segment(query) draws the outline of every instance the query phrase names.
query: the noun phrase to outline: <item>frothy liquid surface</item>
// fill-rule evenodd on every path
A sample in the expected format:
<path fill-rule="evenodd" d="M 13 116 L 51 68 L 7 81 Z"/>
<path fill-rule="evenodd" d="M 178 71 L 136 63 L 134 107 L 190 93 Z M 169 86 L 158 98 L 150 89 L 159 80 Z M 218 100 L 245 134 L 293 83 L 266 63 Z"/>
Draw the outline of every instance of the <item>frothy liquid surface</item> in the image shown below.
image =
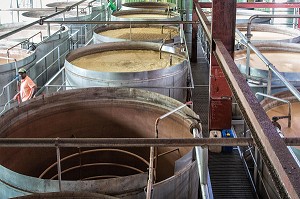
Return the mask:
<path fill-rule="evenodd" d="M 160 60 L 159 52 L 150 50 L 119 50 L 117 51 L 107 51 L 93 54 L 81 57 L 72 61 L 71 63 L 76 66 L 89 70 L 105 72 L 137 72 L 148 71 L 166 68 L 170 67 L 170 59 L 172 59 L 172 65 L 180 64 L 184 59 L 172 54 L 162 52 Z"/>
<path fill-rule="evenodd" d="M 281 72 L 300 72 L 300 68 L 299 61 L 300 53 L 294 52 L 273 51 L 262 51 L 262 54 Z M 265 70 L 268 70 L 267 66 L 266 66 L 256 54 L 252 53 L 250 55 L 250 66 L 254 68 Z M 242 54 L 235 53 L 235 61 L 237 64 L 241 64 L 246 65 L 246 52 Z"/>
<path fill-rule="evenodd" d="M 110 30 L 98 33 L 100 35 L 101 35 L 114 38 L 125 39 L 129 40 L 130 39 L 135 41 L 148 40 L 149 40 L 170 39 L 180 34 L 178 32 L 176 29 L 166 28 L 164 26 L 163 30 L 162 28 L 126 28 Z"/>
<path fill-rule="evenodd" d="M 159 14 L 129 14 L 127 15 L 123 15 L 117 16 L 115 17 L 124 18 L 136 18 L 151 19 L 156 19 L 154 18 L 162 19 L 171 18 L 167 15 Z"/>
<path fill-rule="evenodd" d="M 23 59 L 28 56 L 30 56 L 30 54 L 22 53 L 20 52 L 19 54 L 15 53 L 11 53 L 9 54 L 9 58 L 12 58 L 17 60 L 18 61 Z M 0 59 L 0 64 L 3 65 L 8 63 L 12 63 L 15 61 L 13 60 L 9 60 L 1 58 Z M 0 53 L 0 57 L 7 57 L 7 53 L 1 52 Z"/>
<path fill-rule="evenodd" d="M 270 32 L 262 31 L 251 31 L 252 36 L 251 39 L 252 40 L 282 40 L 289 39 L 293 38 L 293 36 L 281 33 Z M 244 31 L 242 31 L 243 35 L 244 35 L 247 33 Z"/>

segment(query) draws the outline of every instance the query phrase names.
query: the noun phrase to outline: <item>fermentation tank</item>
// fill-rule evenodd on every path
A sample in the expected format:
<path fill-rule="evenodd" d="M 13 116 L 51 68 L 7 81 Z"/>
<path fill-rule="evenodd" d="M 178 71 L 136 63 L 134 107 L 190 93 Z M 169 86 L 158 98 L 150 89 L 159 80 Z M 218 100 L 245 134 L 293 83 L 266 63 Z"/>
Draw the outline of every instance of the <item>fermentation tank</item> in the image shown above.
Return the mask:
<path fill-rule="evenodd" d="M 94 30 L 94 34 L 93 37 L 94 43 L 110 42 L 129 41 L 137 41 L 160 42 L 164 42 L 162 41 L 171 42 L 179 42 L 179 30 L 176 26 L 154 25 L 139 25 L 111 25 L 103 27 L 100 27 Z"/>
<path fill-rule="evenodd" d="M 272 43 L 265 43 L 267 42 L 259 44 L 255 44 L 258 49 L 275 67 L 283 76 L 295 86 L 299 86 L 300 76 L 299 77 L 300 72 L 300 68 L 298 62 L 300 54 L 300 48 L 299 44 L 287 43 L 277 42 L 279 43 L 270 42 Z M 256 81 L 254 86 L 258 86 L 260 85 L 265 87 L 264 81 L 266 84 L 268 77 L 268 68 L 265 63 L 261 61 L 259 57 L 251 50 L 250 57 L 250 76 L 254 79 L 260 79 L 260 82 Z M 239 51 L 235 51 L 235 56 L 234 54 L 235 61 L 241 72 L 245 74 L 246 72 L 246 59 L 247 55 L 246 50 L 241 50 Z M 274 89 L 277 87 L 283 86 L 282 82 L 276 75 L 272 73 L 272 86 L 275 86 Z M 280 90 L 274 90 L 274 91 L 278 92 Z"/>
<path fill-rule="evenodd" d="M 52 25 L 48 31 L 47 25 L 34 25 L 18 32 L 2 40 L 2 41 L 7 42 L 23 43 L 19 45 L 25 49 L 37 49 L 35 52 L 37 62 L 34 67 L 30 68 L 30 78 L 34 79 L 39 76 L 35 81 L 39 87 L 40 86 L 44 85 L 59 69 L 64 64 L 64 60 L 65 59 L 61 58 L 60 64 L 56 63 L 58 55 L 63 56 L 69 51 L 69 44 L 68 40 L 69 36 L 68 28 L 65 26 L 56 25 Z M 16 23 L 14 24 L 7 24 L 3 25 L 1 29 L 0 34 L 4 34 L 18 28 L 23 27 L 27 23 Z M 47 72 L 43 73 L 43 75 L 40 75 L 46 68 Z M 42 59 L 45 55 L 47 58 Z M 50 30 L 50 35 L 48 34 Z"/>
<path fill-rule="evenodd" d="M 104 20 L 105 20 L 106 15 L 105 14 L 105 6 L 101 4 L 103 3 L 98 2 L 94 2 L 90 3 L 88 2 L 84 2 L 78 5 L 78 7 L 79 11 L 86 10 L 90 11 L 92 19 L 99 21 Z M 62 2 L 57 2 L 46 4 L 47 7 L 61 8 L 66 8 L 67 6 L 71 6 L 78 2 L 75 1 L 66 1 Z M 74 9 L 77 9 L 77 7 L 74 7 Z"/>
<path fill-rule="evenodd" d="M 66 71 L 66 80 L 70 87 L 89 87 L 93 86 L 110 87 L 138 87 L 143 88 L 169 96 L 184 102 L 186 95 L 186 90 L 182 87 L 186 87 L 187 83 L 188 64 L 187 59 L 180 51 L 181 49 L 160 44 L 147 42 L 115 42 L 113 43 L 104 43 L 91 45 L 74 50 L 67 55 L 65 63 Z"/>
<path fill-rule="evenodd" d="M 300 41 L 300 32 L 298 29 L 288 28 L 286 27 L 284 28 L 273 25 L 263 24 L 252 24 L 251 27 L 251 34 L 252 34 L 251 38 L 251 42 L 254 43 L 259 43 L 282 42 L 299 43 Z M 238 29 L 245 35 L 247 31 L 247 26 L 243 25 L 237 25 L 237 29 Z"/>
<path fill-rule="evenodd" d="M 90 24 L 88 25 L 72 24 L 68 24 L 68 27 L 71 33 L 76 33 L 74 32 L 78 31 L 78 36 L 75 36 L 74 41 L 75 39 L 79 40 L 79 44 L 82 45 L 91 40 L 92 36 L 92 27 Z M 73 21 L 82 21 L 91 20 L 91 13 L 85 12 L 79 12 L 77 17 L 77 12 L 75 11 L 70 11 L 55 16 L 48 20 L 55 20 L 60 21 L 64 20 Z M 26 17 L 27 19 L 31 21 L 35 21 L 41 17 L 44 16 L 48 16 L 53 14 L 56 12 L 50 11 L 30 11 L 28 12 L 24 12 L 22 15 Z"/>
<path fill-rule="evenodd" d="M 267 98 L 261 101 L 261 103 L 263 107 L 270 119 L 271 121 L 273 117 L 277 117 L 279 119 L 275 122 L 278 122 L 281 128 L 281 132 L 284 137 L 299 137 L 300 135 L 299 131 L 300 127 L 298 119 L 300 116 L 300 105 L 299 100 L 288 91 L 284 91 L 274 94 L 273 96 L 290 102 L 290 113 L 291 117 L 290 128 L 289 125 L 289 119 L 285 116 L 289 116 L 289 108 L 288 103 L 285 103 L 280 101 Z M 295 147 L 291 147 L 292 150 L 295 154 L 296 158 L 300 161 L 300 147 L 298 146 L 293 146 Z"/>
<path fill-rule="evenodd" d="M 114 21 L 127 21 L 131 20 L 136 21 L 145 21 L 149 20 L 154 21 L 180 21 L 181 19 L 180 15 L 177 13 L 173 12 L 169 12 L 154 10 L 124 10 L 122 11 L 118 11 L 114 12 L 111 16 L 111 20 Z"/>
<path fill-rule="evenodd" d="M 131 3 L 126 3 L 122 4 L 122 10 L 127 10 L 142 9 L 159 10 L 167 11 L 170 10 L 176 10 L 176 5 L 171 3 L 165 2 L 129 2 Z"/>
<path fill-rule="evenodd" d="M 255 10 L 237 9 L 236 12 L 236 24 L 242 24 L 246 25 L 248 22 L 250 17 L 254 15 L 259 15 L 268 14 L 265 12 Z M 271 19 L 269 18 L 256 18 L 252 20 L 252 23 L 269 24 Z M 205 13 L 206 15 L 208 20 L 211 21 L 211 12 L 207 12 Z"/>
<path fill-rule="evenodd" d="M 115 140 L 123 138 L 156 138 L 155 127 L 157 118 L 183 105 L 182 103 L 163 95 L 143 90 L 124 88 L 88 88 L 86 89 L 70 90 L 37 97 L 21 104 L 17 108 L 11 109 L 3 115 L 0 121 L 0 136 L 7 138 L 52 138 L 58 142 L 60 138 L 68 138 L 72 141 L 81 138 L 116 138 Z M 88 147 L 73 148 L 60 146 L 61 178 L 61 191 L 98 193 L 116 197 L 145 198 L 145 191 L 148 175 L 150 147 L 114 147 L 109 147 L 102 148 Z M 0 152 L 0 176 L 1 180 L 0 187 L 1 198 L 6 198 L 24 194 L 50 192 L 59 192 L 59 185 L 57 178 L 57 150 L 53 143 L 53 147 L 41 148 L 3 148 Z M 193 151 L 191 147 L 158 147 L 158 160 L 156 170 L 156 182 L 153 187 L 153 198 L 198 198 L 198 189 L 199 179 L 197 165 L 193 157 Z M 199 117 L 189 107 L 183 107 L 160 121 L 157 127 L 158 138 L 175 138 L 180 139 L 193 137 L 192 132 L 196 127 L 201 133 L 201 127 L 195 119 Z M 13 190 L 18 192 L 11 196 Z"/>

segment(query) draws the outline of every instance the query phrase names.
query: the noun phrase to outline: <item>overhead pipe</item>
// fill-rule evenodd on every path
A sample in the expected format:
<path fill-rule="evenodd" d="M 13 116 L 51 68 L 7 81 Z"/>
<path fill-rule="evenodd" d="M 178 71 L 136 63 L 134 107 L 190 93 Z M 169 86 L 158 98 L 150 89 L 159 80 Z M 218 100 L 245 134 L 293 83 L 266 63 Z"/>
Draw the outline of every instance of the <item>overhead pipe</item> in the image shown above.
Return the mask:
<path fill-rule="evenodd" d="M 63 21 L 59 20 L 55 21 L 45 21 L 43 18 L 43 22 L 45 23 L 62 24 L 166 24 L 170 25 L 187 24 L 197 24 L 201 23 L 197 21 L 94 21 L 90 20 L 84 21 L 73 21 L 67 20 Z"/>
<path fill-rule="evenodd" d="M 59 139 L 53 138 L 0 138 L 0 147 L 42 147 L 40 148 L 49 147 L 55 147 L 56 142 L 59 147 L 65 147 L 69 148 L 80 147 L 88 147 L 86 148 L 96 147 L 149 147 L 153 146 L 158 147 L 171 147 L 202 146 L 206 145 L 211 146 L 244 146 L 253 145 L 254 143 L 252 138 L 230 138 L 226 139 L 218 138 L 203 138 L 199 139 L 189 138 L 178 139 L 166 138 L 108 138 L 57 138 Z M 287 138 L 283 138 L 287 145 L 291 146 L 295 146 L 300 145 L 300 138 L 294 137 Z"/>

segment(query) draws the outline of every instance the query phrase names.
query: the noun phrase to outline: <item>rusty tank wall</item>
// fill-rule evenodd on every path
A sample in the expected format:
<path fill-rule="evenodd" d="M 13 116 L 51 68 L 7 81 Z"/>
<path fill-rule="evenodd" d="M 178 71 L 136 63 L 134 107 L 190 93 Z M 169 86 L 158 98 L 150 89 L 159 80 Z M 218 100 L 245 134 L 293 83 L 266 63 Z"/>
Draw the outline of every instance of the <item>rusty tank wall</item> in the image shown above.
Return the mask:
<path fill-rule="evenodd" d="M 40 96 L 25 102 L 5 113 L 0 120 L 0 136 L 8 138 L 104 138 L 150 138 L 155 137 L 155 122 L 158 117 L 182 105 L 183 104 L 173 99 L 159 94 L 137 89 L 101 88 L 90 88 L 84 89 L 70 90 L 45 96 Z M 102 152 L 97 154 L 84 153 L 88 148 L 61 148 L 62 182 L 62 191 L 74 191 L 78 192 L 85 191 L 117 196 L 125 194 L 129 192 L 133 194 L 130 198 L 135 198 L 135 194 L 144 196 L 144 189 L 146 185 L 148 164 L 140 159 L 149 160 L 149 148 L 140 148 L 125 147 L 112 150 L 114 148 L 101 148 Z M 1 175 L 1 181 L 5 183 L 4 187 L 10 187 L 24 194 L 50 192 L 58 191 L 58 183 L 55 176 L 57 172 L 56 165 L 46 172 L 46 179 L 37 179 L 41 174 L 56 162 L 56 151 L 54 146 L 53 148 L 6 148 L 0 151 Z M 191 154 L 191 147 L 181 147 L 177 150 L 159 157 L 157 172 L 157 182 L 170 183 L 174 181 L 188 192 L 181 191 L 180 196 L 186 196 L 190 193 L 197 193 L 198 187 L 194 185 L 195 179 L 198 183 L 197 167 Z M 191 129 L 198 125 L 197 121 L 188 116 L 198 117 L 191 109 L 185 107 L 161 121 L 158 126 L 159 138 L 192 138 Z M 190 161 L 182 165 L 180 169 L 175 168 L 176 162 L 185 155 L 190 155 Z M 174 149 L 174 147 L 162 147 L 158 149 L 158 155 Z M 66 158 L 79 152 L 83 155 L 79 158 L 64 160 Z M 2 198 L 6 198 L 8 192 L 0 191 Z M 106 179 L 96 178 L 92 181 L 93 176 L 106 176 Z M 171 186 L 167 191 L 172 192 L 176 186 Z M 189 176 L 193 174 L 193 179 Z M 192 197 L 197 198 L 197 194 Z M 78 168 L 79 163 L 82 167 Z M 131 167 L 136 169 L 127 169 Z M 88 179 L 84 181 L 79 179 Z"/>
<path fill-rule="evenodd" d="M 186 87 L 187 83 L 188 62 L 184 55 L 180 54 L 180 49 L 164 45 L 161 51 L 173 55 L 181 57 L 182 61 L 178 64 L 169 66 L 171 67 L 135 72 L 104 72 L 86 69 L 75 65 L 71 63 L 74 60 L 81 57 L 101 52 L 124 50 L 148 50 L 158 52 L 161 46 L 161 44 L 146 42 L 117 42 L 115 43 L 106 43 L 90 45 L 73 51 L 68 54 L 65 61 L 66 73 L 66 78 L 69 85 L 77 87 L 91 87 L 95 86 L 108 87 L 137 87 L 160 93 L 176 99 L 180 101 L 185 101 L 186 95 L 186 89 L 181 87 Z M 97 62 L 101 69 L 101 59 Z M 117 53 L 114 57 L 118 57 Z M 157 58 L 159 61 L 159 53 Z M 114 60 L 111 61 L 113 65 Z"/>

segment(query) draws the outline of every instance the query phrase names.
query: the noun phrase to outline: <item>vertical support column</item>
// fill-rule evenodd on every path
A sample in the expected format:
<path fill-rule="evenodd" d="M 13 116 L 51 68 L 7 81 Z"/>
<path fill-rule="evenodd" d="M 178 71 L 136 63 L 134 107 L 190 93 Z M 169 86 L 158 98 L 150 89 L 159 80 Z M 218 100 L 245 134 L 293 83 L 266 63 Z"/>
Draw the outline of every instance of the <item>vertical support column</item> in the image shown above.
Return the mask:
<path fill-rule="evenodd" d="M 215 49 L 214 42 L 215 39 L 221 40 L 233 58 L 234 53 L 235 31 L 236 9 L 236 0 L 213 0 L 212 11 L 212 43 L 210 69 L 210 102 L 209 125 L 209 130 L 219 130 L 231 128 L 232 112 L 232 94 L 223 72 L 218 63 L 216 58 L 214 54 Z"/>
<path fill-rule="evenodd" d="M 300 30 L 300 18 L 298 18 L 298 27 Z M 298 8 L 298 13 L 300 16 L 300 8 Z"/>
<path fill-rule="evenodd" d="M 191 57 L 190 61 L 196 63 L 197 61 L 197 50 L 198 52 L 197 45 L 197 38 L 198 28 L 198 24 L 192 24 L 192 50 Z M 195 9 L 194 3 L 193 3 L 192 20 L 194 21 L 198 21 L 198 19 Z"/>

